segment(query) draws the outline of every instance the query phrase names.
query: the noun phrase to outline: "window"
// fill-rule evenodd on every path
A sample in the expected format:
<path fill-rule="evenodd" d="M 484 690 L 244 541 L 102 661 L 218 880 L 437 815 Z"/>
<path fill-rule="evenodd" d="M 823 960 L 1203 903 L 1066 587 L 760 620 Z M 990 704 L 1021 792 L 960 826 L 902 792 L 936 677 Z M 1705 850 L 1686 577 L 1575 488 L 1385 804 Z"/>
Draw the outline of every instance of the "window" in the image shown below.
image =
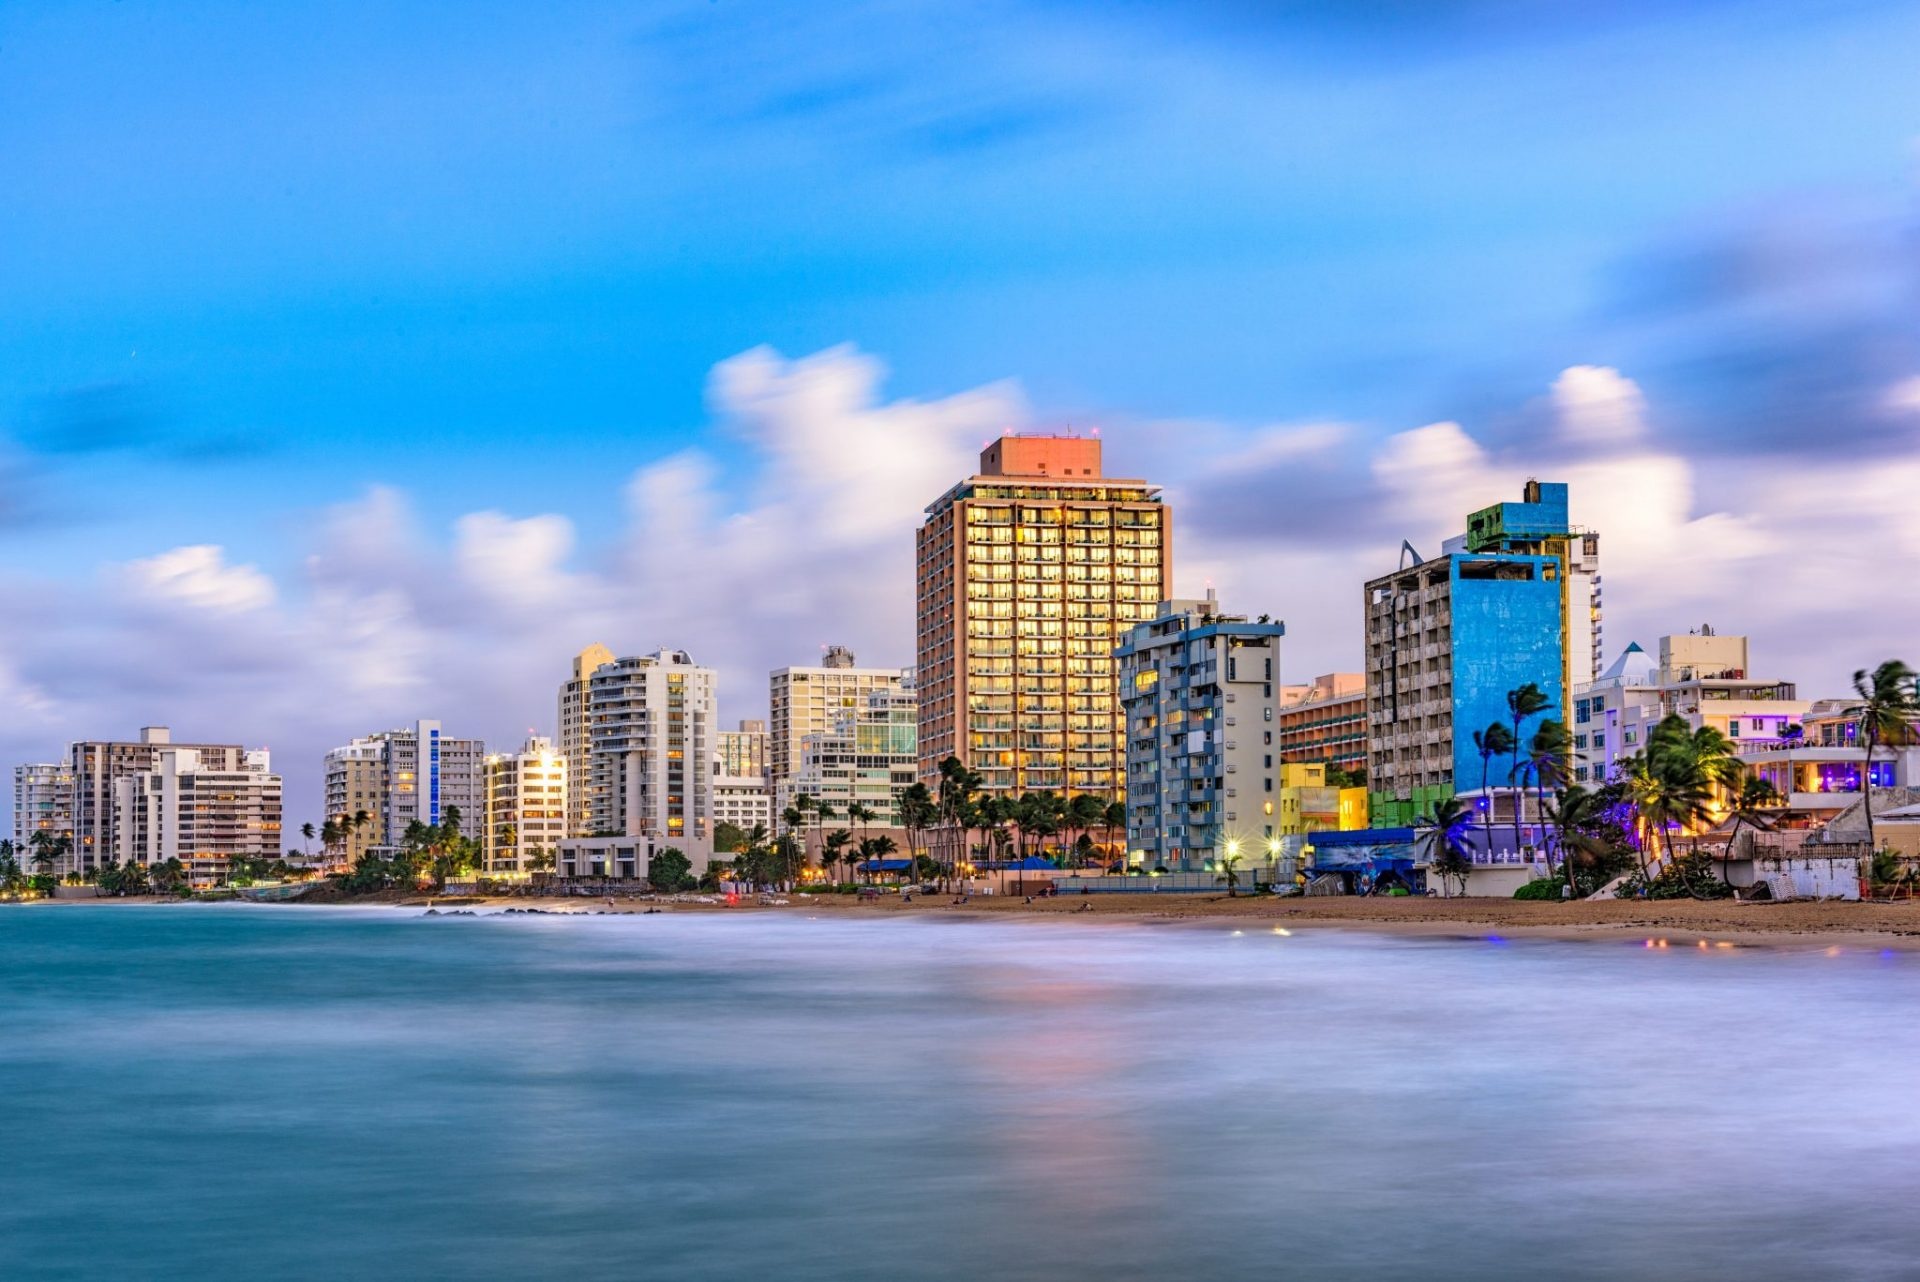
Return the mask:
<path fill-rule="evenodd" d="M 1273 740 L 1271 731 L 1263 732 L 1265 745 L 1271 746 Z"/>
<path fill-rule="evenodd" d="M 1738 719 L 1729 719 L 1727 735 L 1732 738 L 1739 738 L 1741 735 L 1741 721 Z"/>
<path fill-rule="evenodd" d="M 1272 721 L 1274 716 L 1274 712 L 1273 708 L 1269 706 L 1263 710 L 1264 712 L 1264 719 L 1267 721 Z"/>

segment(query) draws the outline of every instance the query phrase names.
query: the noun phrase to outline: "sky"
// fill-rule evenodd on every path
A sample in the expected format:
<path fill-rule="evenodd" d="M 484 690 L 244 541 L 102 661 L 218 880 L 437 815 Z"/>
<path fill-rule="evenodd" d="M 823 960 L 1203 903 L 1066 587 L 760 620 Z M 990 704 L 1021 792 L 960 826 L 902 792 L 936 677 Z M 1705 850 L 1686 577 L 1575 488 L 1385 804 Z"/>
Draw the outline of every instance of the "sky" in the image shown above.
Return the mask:
<path fill-rule="evenodd" d="M 320 753 L 354 736 L 428 717 L 505 749 L 552 726 L 569 655 L 595 640 L 626 654 L 681 647 L 720 669 L 723 719 L 764 715 L 767 672 L 843 642 L 876 666 L 912 662 L 912 533 L 922 511 L 1003 430 L 1101 432 L 1110 472 L 1158 481 L 1175 511 L 1175 588 L 1287 621 L 1286 677 L 1359 667 L 1362 582 L 1392 567 L 1403 537 L 1425 554 L 1530 477 L 1570 482 L 1575 520 L 1602 533 L 1606 654 L 1704 624 L 1754 637 L 1756 669 L 1824 697 L 1884 657 L 1918 659 L 1920 497 L 1920 6 L 1880 2 L 1451 0 L 1044 0 L 468 4 L 35 2 L 0 6 L 0 762 L 57 759 L 68 742 L 168 723 L 179 737 L 270 746 L 287 781 L 289 824 L 319 818 Z"/>

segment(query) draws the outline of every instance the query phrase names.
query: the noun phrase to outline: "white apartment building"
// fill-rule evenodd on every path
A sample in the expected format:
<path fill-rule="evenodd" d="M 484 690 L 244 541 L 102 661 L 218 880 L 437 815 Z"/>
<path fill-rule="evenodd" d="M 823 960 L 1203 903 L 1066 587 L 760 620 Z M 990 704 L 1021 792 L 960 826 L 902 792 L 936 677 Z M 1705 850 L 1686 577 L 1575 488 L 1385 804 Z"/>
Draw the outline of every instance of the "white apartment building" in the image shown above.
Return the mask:
<path fill-rule="evenodd" d="M 836 710 L 826 726 L 803 735 L 789 775 L 775 780 L 772 812 L 779 815 L 801 795 L 829 804 L 839 816 L 838 826 L 852 826 L 845 816 L 849 803 L 860 803 L 877 814 L 869 828 L 900 828 L 899 807 L 903 793 L 918 780 L 918 695 L 911 669 L 893 675 L 897 680 L 872 684 L 847 697 L 852 701 Z"/>
<path fill-rule="evenodd" d="M 1282 622 L 1257 623 L 1221 614 L 1211 592 L 1206 598 L 1162 601 L 1155 618 L 1134 626 L 1117 648 L 1127 758 L 1126 790 L 1128 861 L 1150 870 L 1194 872 L 1212 868 L 1224 854 L 1241 857 L 1247 870 L 1268 860 L 1268 844 L 1279 832 L 1276 812 L 1279 748 L 1276 742 Z"/>
<path fill-rule="evenodd" d="M 1744 755 L 1778 746 L 1784 727 L 1799 725 L 1809 708 L 1793 683 L 1751 676 L 1748 637 L 1717 634 L 1706 626 L 1696 633 L 1661 637 L 1657 661 L 1636 643 L 1630 644 L 1600 678 L 1575 693 L 1573 725 L 1576 783 L 1599 784 L 1612 778 L 1623 760 L 1640 752 L 1655 724 L 1674 712 L 1684 716 L 1691 728 L 1710 726 L 1726 735 Z"/>
<path fill-rule="evenodd" d="M 12 837 L 21 863 L 27 863 L 29 844 L 35 832 L 45 832 L 54 837 L 72 835 L 74 791 L 73 775 L 69 763 L 30 763 L 15 766 L 14 774 Z"/>
<path fill-rule="evenodd" d="M 587 823 L 592 834 L 654 837 L 660 845 L 677 847 L 699 868 L 711 857 L 714 808 L 712 759 L 717 747 L 714 671 L 696 664 L 686 652 L 664 649 L 650 655 L 625 657 L 599 667 L 589 675 L 584 710 L 590 729 L 587 774 L 592 792 Z"/>
<path fill-rule="evenodd" d="M 607 646 L 596 643 L 587 646 L 572 659 L 570 676 L 560 687 L 557 704 L 558 752 L 568 764 L 567 815 L 567 836 L 586 836 L 592 833 L 592 807 L 595 794 L 590 775 L 591 747 L 590 680 L 595 672 L 614 663 L 617 658 Z"/>
<path fill-rule="evenodd" d="M 495 876 L 518 876 L 533 873 L 531 860 L 536 853 L 557 855 L 559 844 L 567 835 L 567 767 L 549 738 L 531 736 L 517 753 L 489 755 L 485 762 L 486 796 L 483 833 L 486 873 Z"/>
<path fill-rule="evenodd" d="M 152 772 L 164 752 L 179 751 L 193 755 L 197 767 L 212 772 L 236 772 L 246 769 L 247 750 L 239 744 L 174 744 L 168 726 L 143 726 L 135 741 L 80 741 L 69 746 L 69 772 L 73 778 L 73 853 L 57 873 L 82 872 L 102 866 L 113 855 L 115 832 L 115 782 L 122 777 Z"/>
<path fill-rule="evenodd" d="M 196 884 L 210 884 L 224 875 L 232 857 L 275 858 L 282 854 L 282 781 L 271 771 L 269 754 L 264 750 L 247 753 L 238 768 L 209 767 L 200 752 L 183 747 L 160 752 L 150 770 L 119 775 L 113 782 L 113 837 L 108 853 L 113 862 L 157 865 L 178 858 Z"/>
<path fill-rule="evenodd" d="M 372 822 L 363 826 L 354 825 L 344 844 L 348 864 L 373 847 L 398 847 L 410 823 L 439 824 L 451 808 L 459 808 L 464 829 L 470 833 L 479 827 L 485 804 L 484 764 L 486 747 L 481 740 L 448 737 L 439 721 L 422 720 L 409 727 L 379 732 L 330 751 L 325 756 L 325 801 L 327 815 L 336 821 L 351 821 L 364 810 Z"/>
<path fill-rule="evenodd" d="M 783 668 L 770 673 L 770 730 L 768 744 L 768 772 L 773 779 L 776 799 L 793 791 L 784 786 L 800 768 L 805 741 L 809 735 L 834 733 L 845 718 L 867 706 L 870 695 L 882 691 L 899 693 L 913 688 L 913 669 L 859 668 L 850 649 L 830 646 L 820 666 Z"/>
<path fill-rule="evenodd" d="M 712 780 L 713 815 L 716 831 L 720 824 L 730 824 L 750 833 L 757 823 L 771 832 L 773 827 L 773 796 L 766 776 L 739 776 L 717 773 Z"/>

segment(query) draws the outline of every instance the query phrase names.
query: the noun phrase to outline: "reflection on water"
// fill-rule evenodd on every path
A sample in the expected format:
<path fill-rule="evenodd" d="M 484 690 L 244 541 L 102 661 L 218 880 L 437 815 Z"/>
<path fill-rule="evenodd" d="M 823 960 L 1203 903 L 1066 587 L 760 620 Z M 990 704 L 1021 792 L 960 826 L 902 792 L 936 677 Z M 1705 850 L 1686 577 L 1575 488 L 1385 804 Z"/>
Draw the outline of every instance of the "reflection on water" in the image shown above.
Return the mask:
<path fill-rule="evenodd" d="M 399 912 L 226 907 L 0 909 L 0 1278 L 44 1278 L 1170 1278 L 1905 1278 L 1920 1268 L 1920 1124 L 1909 1107 L 1920 1066 L 1920 957 L 1556 942 L 929 920 L 818 921 L 795 917 L 422 918 Z"/>

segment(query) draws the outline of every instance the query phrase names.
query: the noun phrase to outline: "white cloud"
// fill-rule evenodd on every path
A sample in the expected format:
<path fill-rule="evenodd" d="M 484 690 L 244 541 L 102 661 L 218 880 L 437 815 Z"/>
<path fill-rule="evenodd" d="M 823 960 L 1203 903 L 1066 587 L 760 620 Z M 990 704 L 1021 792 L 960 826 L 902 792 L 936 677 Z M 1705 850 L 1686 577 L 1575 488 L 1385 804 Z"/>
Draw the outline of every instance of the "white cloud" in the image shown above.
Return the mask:
<path fill-rule="evenodd" d="M 1560 436 L 1567 442 L 1592 447 L 1620 446 L 1640 440 L 1646 433 L 1646 398 L 1637 384 L 1611 367 L 1582 365 L 1566 368 L 1552 386 L 1551 395 Z"/>
<path fill-rule="evenodd" d="M 216 545 L 195 545 L 178 548 L 125 566 L 124 580 L 134 595 L 156 605 L 182 605 L 198 611 L 227 614 L 259 610 L 272 604 L 276 596 L 273 581 L 252 565 L 227 565 L 222 548 Z"/>
<path fill-rule="evenodd" d="M 275 580 L 214 545 L 185 546 L 127 563 L 108 578 L 123 591 L 102 601 L 57 581 L 7 583 L 15 609 L 0 618 L 0 747 L 15 761 L 57 752 L 67 738 L 171 721 L 180 733 L 273 743 L 297 822 L 317 809 L 318 753 L 352 735 L 426 716 L 497 742 L 517 742 L 528 725 L 551 729 L 554 693 L 569 655 L 594 640 L 629 654 L 674 645 L 721 669 L 724 718 L 761 713 L 767 671 L 845 642 L 874 664 L 912 663 L 913 536 L 925 505 L 974 468 L 981 444 L 1032 419 L 1019 388 L 1001 383 L 935 399 L 885 399 L 883 366 L 849 347 L 795 360 L 759 348 L 716 366 L 707 391 L 716 437 L 642 466 L 581 504 L 626 502 L 627 529 L 605 546 L 578 548 L 574 522 L 559 513 L 472 512 L 439 529 L 424 528 L 403 492 L 376 487 L 323 513 L 300 573 Z M 1175 505 L 1176 592 L 1216 584 L 1229 607 L 1286 619 L 1288 678 L 1358 665 L 1361 583 L 1393 566 L 1402 536 L 1431 556 L 1473 508 L 1518 495 L 1528 475 L 1571 484 L 1575 519 L 1602 533 L 1609 649 L 1706 622 L 1755 634 L 1757 665 L 1826 694 L 1854 668 L 1902 651 L 1916 611 L 1872 558 L 1920 544 L 1920 455 L 1862 468 L 1845 459 L 1786 472 L 1762 458 L 1703 465 L 1650 438 L 1644 395 L 1619 371 L 1580 365 L 1560 374 L 1549 393 L 1560 428 L 1527 452 L 1491 447 L 1455 421 L 1372 438 L 1356 425 L 1313 423 L 1242 429 L 1202 421 L 1117 425 L 1106 433 L 1110 468 L 1163 483 Z"/>
<path fill-rule="evenodd" d="M 1886 397 L 1886 404 L 1888 408 L 1898 411 L 1920 413 L 1920 376 L 1914 376 L 1900 382 L 1890 389 Z"/>

